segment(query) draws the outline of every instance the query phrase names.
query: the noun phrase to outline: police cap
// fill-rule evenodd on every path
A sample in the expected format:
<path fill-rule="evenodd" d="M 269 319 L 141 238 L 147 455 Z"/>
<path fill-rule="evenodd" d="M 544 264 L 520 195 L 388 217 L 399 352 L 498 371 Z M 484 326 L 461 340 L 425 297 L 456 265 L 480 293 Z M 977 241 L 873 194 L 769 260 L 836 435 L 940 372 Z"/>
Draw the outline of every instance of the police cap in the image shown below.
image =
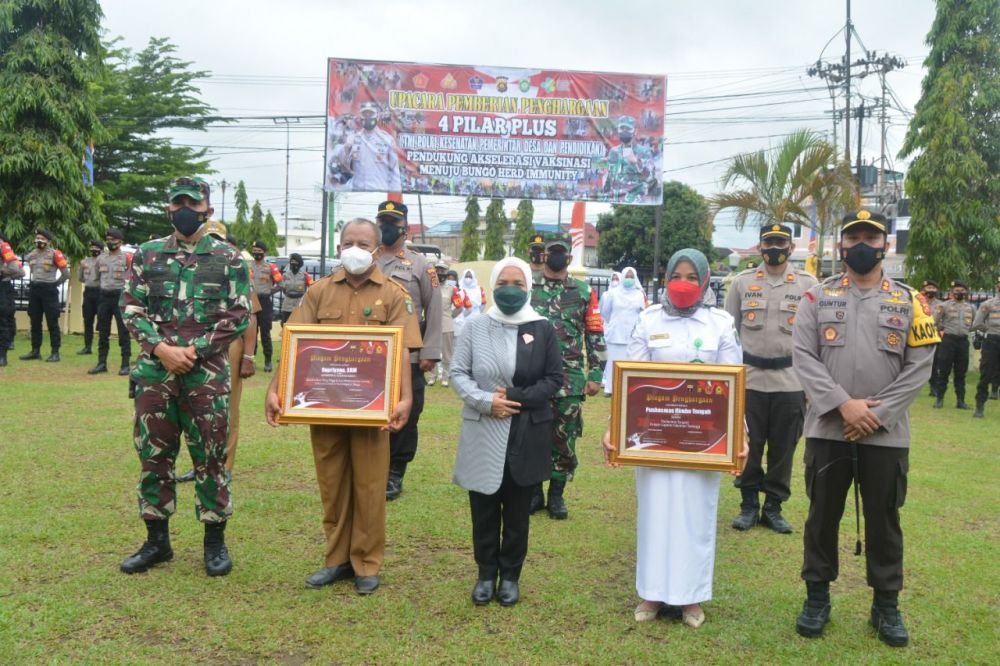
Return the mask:
<path fill-rule="evenodd" d="M 935 288 L 939 288 L 939 286 L 937 282 L 933 280 L 928 279 L 923 281 L 923 285 L 921 286 L 926 287 L 931 286 Z"/>
<path fill-rule="evenodd" d="M 266 253 L 268 249 L 267 245 L 261 240 L 255 240 L 252 245 L 253 248 L 261 249 Z"/>
<path fill-rule="evenodd" d="M 841 230 L 841 235 L 850 228 L 855 228 L 867 226 L 875 229 L 883 234 L 887 235 L 888 222 L 886 217 L 879 213 L 870 211 L 866 209 L 862 209 L 856 212 L 848 214 L 843 218 Z"/>
<path fill-rule="evenodd" d="M 952 288 L 961 288 L 968 289 L 969 287 L 965 281 L 956 279 L 957 280 L 952 280 L 951 285 Z"/>
<path fill-rule="evenodd" d="M 44 228 L 37 228 L 35 234 L 43 236 L 50 241 L 52 241 L 53 237 L 52 233 L 48 230 Z"/>
<path fill-rule="evenodd" d="M 760 240 L 764 240 L 768 238 L 776 238 L 791 239 L 792 235 L 792 230 L 790 226 L 779 224 L 768 225 L 763 226 L 760 231 Z"/>
<path fill-rule="evenodd" d="M 408 209 L 406 205 L 401 202 L 387 200 L 379 204 L 376 217 L 386 217 L 394 219 L 407 219 Z"/>
<path fill-rule="evenodd" d="M 123 232 L 119 229 L 115 228 L 109 228 L 105 234 L 105 238 L 111 237 L 116 239 L 120 241 L 124 240 Z"/>

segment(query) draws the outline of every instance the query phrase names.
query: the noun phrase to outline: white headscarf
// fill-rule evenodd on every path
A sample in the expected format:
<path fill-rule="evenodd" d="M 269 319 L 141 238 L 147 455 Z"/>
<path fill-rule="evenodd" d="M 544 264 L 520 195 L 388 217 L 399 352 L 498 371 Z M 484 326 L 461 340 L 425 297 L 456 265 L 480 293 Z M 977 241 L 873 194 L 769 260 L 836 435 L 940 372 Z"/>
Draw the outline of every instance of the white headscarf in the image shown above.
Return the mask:
<path fill-rule="evenodd" d="M 632 267 L 625 267 L 621 273 L 621 281 L 620 288 L 627 290 L 628 289 L 636 289 L 643 290 L 642 286 L 639 281 L 636 269 Z M 630 273 L 635 282 L 631 288 L 625 286 L 624 279 L 629 276 Z"/>
<path fill-rule="evenodd" d="M 535 311 L 531 305 L 530 300 L 532 285 L 531 269 L 527 263 L 516 257 L 508 257 L 497 262 L 491 272 L 490 281 L 491 289 L 494 289 L 501 272 L 508 267 L 513 266 L 520 270 L 524 278 L 527 287 L 528 299 L 519 311 L 509 315 L 504 313 L 494 304 L 486 311 L 487 316 L 501 323 L 517 325 L 533 321 L 545 319 Z"/>

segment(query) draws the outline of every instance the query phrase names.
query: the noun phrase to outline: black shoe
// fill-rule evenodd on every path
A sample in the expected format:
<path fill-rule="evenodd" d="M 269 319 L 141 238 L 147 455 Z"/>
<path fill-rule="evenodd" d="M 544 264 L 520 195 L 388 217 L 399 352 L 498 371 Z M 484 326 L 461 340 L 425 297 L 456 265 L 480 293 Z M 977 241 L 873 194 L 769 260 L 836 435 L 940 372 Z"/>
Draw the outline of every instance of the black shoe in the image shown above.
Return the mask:
<path fill-rule="evenodd" d="M 355 577 L 355 582 L 354 587 L 356 592 L 361 595 L 369 595 L 373 593 L 378 589 L 380 582 L 378 575 L 374 575 L 370 576 L 359 576 Z"/>
<path fill-rule="evenodd" d="M 266 361 L 263 367 L 263 371 L 266 372 L 272 372 L 273 368 L 272 364 L 270 361 Z"/>
<path fill-rule="evenodd" d="M 195 480 L 195 471 L 192 469 L 176 478 L 176 483 L 183 483 L 190 482 Z"/>
<path fill-rule="evenodd" d="M 471 597 L 473 603 L 478 606 L 484 606 L 490 603 L 495 593 L 496 583 L 494 579 L 488 580 L 478 580 L 472 592 Z"/>
<path fill-rule="evenodd" d="M 994 389 L 990 392 L 989 399 L 992 400 L 996 400 L 1000 399 L 1000 391 L 997 390 L 999 389 Z"/>
<path fill-rule="evenodd" d="M 825 625 L 829 620 L 831 609 L 829 598 L 829 583 L 807 582 L 807 597 L 796 623 L 796 630 L 799 635 L 808 638 L 817 638 L 821 636 Z"/>
<path fill-rule="evenodd" d="M 227 522 L 205 523 L 204 550 L 204 557 L 206 572 L 209 577 L 224 576 L 230 573 L 232 569 L 232 562 L 224 541 L 224 534 Z"/>
<path fill-rule="evenodd" d="M 305 582 L 306 587 L 317 589 L 330 585 L 337 581 L 349 579 L 354 577 L 354 571 L 349 561 L 348 563 L 343 564 L 332 567 L 325 567 L 317 571 L 307 578 Z"/>
<path fill-rule="evenodd" d="M 941 397 L 937 397 L 935 402 L 932 408 L 939 409 L 943 408 L 943 398 Z"/>
<path fill-rule="evenodd" d="M 118 372 L 118 376 L 128 376 L 130 373 L 130 364 L 127 362 L 123 362 Z"/>
<path fill-rule="evenodd" d="M 0 351 L 0 367 L 4 367 L 8 365 L 6 349 L 2 351 Z"/>
<path fill-rule="evenodd" d="M 551 480 L 549 486 L 547 508 L 550 518 L 558 520 L 563 520 L 568 518 L 568 510 L 564 501 L 563 494 L 566 482 L 558 480 Z"/>
<path fill-rule="evenodd" d="M 33 349 L 32 351 L 26 354 L 19 356 L 19 360 L 34 360 L 42 358 L 38 349 Z"/>
<path fill-rule="evenodd" d="M 77 355 L 88 355 L 92 353 L 92 350 L 90 346 L 86 346 L 77 352 Z"/>
<path fill-rule="evenodd" d="M 391 501 L 396 499 L 401 495 L 403 488 L 403 480 L 406 469 L 406 463 L 390 463 L 389 477 L 386 488 L 386 500 Z"/>
<path fill-rule="evenodd" d="M 871 623 L 881 641 L 893 647 L 903 647 L 907 645 L 909 637 L 900 612 L 898 610 L 896 601 L 897 593 L 893 592 L 881 592 L 875 591 L 875 600 L 871 608 Z"/>
<path fill-rule="evenodd" d="M 535 486 L 529 505 L 529 514 L 533 514 L 545 508 L 545 496 L 541 482 Z"/>
<path fill-rule="evenodd" d="M 171 560 L 173 555 L 169 540 L 169 533 L 168 520 L 158 520 L 146 521 L 147 539 L 136 553 L 125 559 L 120 566 L 120 571 L 127 574 L 131 574 L 145 572 L 154 565 Z"/>
<path fill-rule="evenodd" d="M 759 497 L 758 490 L 749 488 L 741 488 L 741 513 L 732 521 L 732 528 L 742 531 L 746 531 L 751 529 L 758 523 L 759 501 Z"/>
<path fill-rule="evenodd" d="M 60 355 L 58 351 L 53 351 L 50 356 L 45 359 L 46 362 L 60 362 Z"/>
<path fill-rule="evenodd" d="M 984 418 L 984 406 L 985 406 L 984 402 L 977 401 L 976 409 L 973 415 L 974 418 Z"/>
<path fill-rule="evenodd" d="M 761 513 L 760 524 L 782 534 L 789 534 L 793 532 L 793 528 L 781 514 L 781 503 L 770 500 L 766 500 Z"/>
<path fill-rule="evenodd" d="M 515 605 L 519 600 L 519 587 L 517 581 L 505 580 L 501 580 L 496 595 L 497 600 L 501 606 L 507 607 Z"/>
<path fill-rule="evenodd" d="M 972 408 L 965 402 L 963 398 L 962 400 L 958 400 L 956 404 L 956 409 L 963 410 L 969 410 Z"/>
<path fill-rule="evenodd" d="M 86 374 L 94 375 L 108 372 L 108 368 L 105 362 L 100 362 L 94 367 L 88 370 Z"/>

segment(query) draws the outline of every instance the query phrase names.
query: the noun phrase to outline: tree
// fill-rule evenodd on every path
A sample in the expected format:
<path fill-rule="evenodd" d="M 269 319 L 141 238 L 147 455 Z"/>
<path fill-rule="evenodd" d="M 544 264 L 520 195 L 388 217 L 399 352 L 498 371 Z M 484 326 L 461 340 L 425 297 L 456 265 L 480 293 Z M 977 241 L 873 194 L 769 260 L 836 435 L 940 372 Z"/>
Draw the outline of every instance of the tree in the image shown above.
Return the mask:
<path fill-rule="evenodd" d="M 532 238 L 535 234 L 535 230 L 533 224 L 533 204 L 531 200 L 521 200 L 518 205 L 514 213 L 515 221 L 515 226 L 512 243 L 513 255 L 527 261 L 529 260 L 529 246 Z"/>
<path fill-rule="evenodd" d="M 477 198 L 473 196 L 468 197 L 465 209 L 467 214 L 462 226 L 462 230 L 463 238 L 459 261 L 464 262 L 479 260 L 480 244 L 479 228 L 480 214 L 480 209 Z"/>
<path fill-rule="evenodd" d="M 277 254 L 277 247 L 285 245 L 284 239 L 279 236 L 277 224 L 273 216 L 272 212 L 268 210 L 265 217 L 263 226 L 264 230 L 263 235 L 263 239 L 273 253 Z M 285 253 L 287 256 L 287 247 L 285 247 Z"/>
<path fill-rule="evenodd" d="M 601 264 L 619 270 L 627 266 L 635 267 L 645 279 L 652 275 L 655 234 L 655 207 L 648 206 L 613 205 L 610 213 L 601 214 L 598 219 L 597 228 L 600 235 L 598 254 Z M 709 222 L 709 208 L 704 198 L 690 187 L 676 181 L 664 183 L 662 210 L 660 266 L 662 271 L 672 253 L 680 249 L 692 247 L 702 251 L 712 262 L 711 226 Z"/>
<path fill-rule="evenodd" d="M 0 207 L 6 234 L 17 248 L 27 248 L 38 225 L 52 230 L 58 246 L 72 258 L 83 256 L 89 239 L 102 238 L 107 224 L 101 211 L 101 192 L 85 184 L 83 158 L 89 142 L 103 139 L 103 131 L 94 108 L 94 82 L 101 64 L 99 26 L 102 13 L 97 0 L 9 0 L 0 4 Z"/>
<path fill-rule="evenodd" d="M 263 211 L 259 200 L 255 200 L 251 210 L 251 217 L 248 225 L 249 243 L 250 244 L 256 241 L 265 241 L 266 231 Z M 274 253 L 275 247 L 271 245 L 267 245 L 267 253 Z"/>
<path fill-rule="evenodd" d="M 237 240 L 241 247 L 246 247 L 255 240 L 250 234 L 248 214 L 249 214 L 249 202 L 244 180 L 239 180 L 234 197 L 236 208 L 236 214 L 235 221 L 230 228 L 230 231 Z"/>
<path fill-rule="evenodd" d="M 486 226 L 484 242 L 484 259 L 496 261 L 504 258 L 507 254 L 504 242 L 504 238 L 508 225 L 503 206 L 503 199 L 492 199 L 486 211 Z"/>
<path fill-rule="evenodd" d="M 931 50 L 924 62 L 927 73 L 922 83 L 922 93 L 909 127 L 900 156 L 916 155 L 907 173 L 906 190 L 910 197 L 911 218 L 906 267 L 915 280 L 934 279 L 941 281 L 959 278 L 969 281 L 973 287 L 992 287 L 1000 254 L 1000 86 L 1000 7 L 995 0 L 938 0 L 936 18 L 926 40 Z"/>
<path fill-rule="evenodd" d="M 94 161 L 96 186 L 104 195 L 103 210 L 110 224 L 123 230 L 127 242 L 145 241 L 151 234 L 161 236 L 169 227 L 163 208 L 170 179 L 181 176 L 203 176 L 211 172 L 210 164 L 204 157 L 206 151 L 177 144 L 163 133 L 174 129 L 205 130 L 209 123 L 218 120 L 212 115 L 213 109 L 201 101 L 194 80 L 207 76 L 207 72 L 190 70 L 190 63 L 179 60 L 172 55 L 177 48 L 164 38 L 154 38 L 138 53 L 118 45 L 118 39 L 105 45 L 105 66 L 97 87 L 96 106 L 98 114 L 107 130 L 107 136 L 96 146 Z"/>

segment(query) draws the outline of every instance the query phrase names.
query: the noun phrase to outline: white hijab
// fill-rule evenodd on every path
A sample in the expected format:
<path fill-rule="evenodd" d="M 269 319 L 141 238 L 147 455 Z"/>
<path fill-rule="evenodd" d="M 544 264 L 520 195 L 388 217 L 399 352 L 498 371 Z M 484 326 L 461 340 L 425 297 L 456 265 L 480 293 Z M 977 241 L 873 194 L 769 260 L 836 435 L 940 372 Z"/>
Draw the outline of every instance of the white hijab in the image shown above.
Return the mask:
<path fill-rule="evenodd" d="M 501 323 L 517 325 L 533 321 L 545 319 L 535 311 L 531 305 L 530 298 L 532 287 L 531 269 L 527 263 L 516 257 L 508 257 L 497 262 L 491 273 L 490 280 L 491 289 L 495 287 L 501 273 L 505 268 L 513 266 L 520 270 L 524 278 L 527 287 L 528 299 L 521 309 L 510 315 L 503 313 L 494 303 L 486 312 L 487 316 Z"/>

